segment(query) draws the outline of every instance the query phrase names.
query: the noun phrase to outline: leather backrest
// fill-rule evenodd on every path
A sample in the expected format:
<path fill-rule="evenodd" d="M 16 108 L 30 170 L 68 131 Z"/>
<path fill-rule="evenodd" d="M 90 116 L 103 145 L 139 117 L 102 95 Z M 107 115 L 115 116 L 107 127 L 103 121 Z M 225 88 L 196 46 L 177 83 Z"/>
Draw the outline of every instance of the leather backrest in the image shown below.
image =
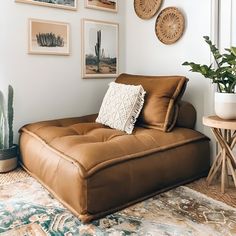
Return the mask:
<path fill-rule="evenodd" d="M 144 127 L 158 129 L 164 131 L 170 131 L 175 125 L 178 114 L 178 107 L 177 103 L 182 96 L 184 92 L 188 79 L 182 76 L 144 76 L 140 75 L 120 74 L 116 80 L 117 83 L 137 85 L 141 84 L 146 92 L 145 101 L 144 106 L 142 110 L 138 120 L 138 124 Z"/>

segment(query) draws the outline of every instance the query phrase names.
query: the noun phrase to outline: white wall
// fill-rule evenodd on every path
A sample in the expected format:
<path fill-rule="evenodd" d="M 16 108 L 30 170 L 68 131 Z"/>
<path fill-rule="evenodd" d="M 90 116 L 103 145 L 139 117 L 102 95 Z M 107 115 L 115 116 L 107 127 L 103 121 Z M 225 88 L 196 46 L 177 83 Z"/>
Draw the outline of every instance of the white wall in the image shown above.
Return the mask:
<path fill-rule="evenodd" d="M 40 120 L 52 119 L 61 117 L 80 116 L 97 112 L 99 108 L 108 84 L 112 79 L 81 79 L 81 19 L 86 18 L 116 22 L 120 23 L 120 72 L 124 71 L 125 61 L 125 16 L 125 11 L 124 4 L 119 4 L 119 13 L 114 13 L 84 8 L 84 1 L 79 0 L 78 11 L 72 11 L 32 5 L 28 4 L 16 3 L 13 1 L 3 1 L 0 10 L 0 27 L 1 31 L 0 44 L 0 88 L 5 90 L 8 83 L 12 84 L 15 90 L 15 123 L 15 131 L 24 124 Z M 27 54 L 28 41 L 27 26 L 27 22 L 28 18 L 34 18 L 66 22 L 70 23 L 71 29 L 71 56 L 36 55 L 31 55 Z"/>
<path fill-rule="evenodd" d="M 212 97 L 211 93 L 213 88 L 208 80 L 196 73 L 188 72 L 189 68 L 181 65 L 184 61 L 192 61 L 206 64 L 210 64 L 210 51 L 203 38 L 204 35 L 211 35 L 211 0 L 200 0 L 196 1 L 192 0 L 183 0 L 179 1 L 173 0 L 165 0 L 161 9 L 170 6 L 179 7 L 184 14 L 186 21 L 186 29 L 181 39 L 173 45 L 164 45 L 156 37 L 154 28 L 155 24 L 156 16 L 149 20 L 143 20 L 137 17 L 133 8 L 133 1 L 127 1 L 126 18 L 126 69 L 128 73 L 132 73 L 156 75 L 185 75 L 190 79 L 188 85 L 184 98 L 186 100 L 192 102 L 197 110 L 197 129 L 208 134 L 209 133 L 208 129 L 204 128 L 202 124 L 202 116 L 210 114 L 213 112 L 212 101 Z"/>

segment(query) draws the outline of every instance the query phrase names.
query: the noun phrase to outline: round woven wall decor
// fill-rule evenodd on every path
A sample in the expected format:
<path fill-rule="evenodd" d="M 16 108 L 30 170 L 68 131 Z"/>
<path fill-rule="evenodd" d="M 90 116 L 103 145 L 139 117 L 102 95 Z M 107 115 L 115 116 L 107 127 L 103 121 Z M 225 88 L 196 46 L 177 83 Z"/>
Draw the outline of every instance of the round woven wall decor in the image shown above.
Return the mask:
<path fill-rule="evenodd" d="M 182 35 L 184 31 L 185 25 L 185 20 L 183 15 L 178 8 L 174 7 L 169 7 L 162 10 L 156 20 L 155 29 L 156 34 L 158 38 L 162 43 L 167 44 L 172 44 L 179 40 Z"/>
<path fill-rule="evenodd" d="M 153 17 L 156 14 L 160 7 L 162 2 L 162 0 L 134 0 L 134 8 L 137 15 L 139 17 L 142 19 L 149 19 Z"/>

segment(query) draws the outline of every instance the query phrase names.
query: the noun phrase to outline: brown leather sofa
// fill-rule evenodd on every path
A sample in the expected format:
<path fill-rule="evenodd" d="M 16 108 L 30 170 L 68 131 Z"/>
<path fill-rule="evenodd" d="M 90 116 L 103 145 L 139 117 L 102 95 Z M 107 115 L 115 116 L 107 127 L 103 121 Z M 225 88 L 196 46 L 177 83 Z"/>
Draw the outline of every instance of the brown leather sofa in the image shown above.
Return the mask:
<path fill-rule="evenodd" d="M 97 218 L 120 209 L 166 190 L 206 175 L 209 169 L 209 139 L 193 129 L 196 118 L 196 111 L 190 103 L 180 101 L 182 95 L 186 86 L 187 79 L 179 76 L 151 77 L 122 74 L 117 78 L 116 82 L 128 84 L 142 84 L 147 93 L 143 109 L 132 135 L 127 134 L 121 131 L 115 130 L 95 122 L 97 115 L 92 115 L 76 118 L 71 118 L 49 121 L 45 121 L 26 125 L 20 129 L 20 139 L 21 161 L 23 166 L 29 173 L 40 181 L 51 193 L 84 222 Z"/>

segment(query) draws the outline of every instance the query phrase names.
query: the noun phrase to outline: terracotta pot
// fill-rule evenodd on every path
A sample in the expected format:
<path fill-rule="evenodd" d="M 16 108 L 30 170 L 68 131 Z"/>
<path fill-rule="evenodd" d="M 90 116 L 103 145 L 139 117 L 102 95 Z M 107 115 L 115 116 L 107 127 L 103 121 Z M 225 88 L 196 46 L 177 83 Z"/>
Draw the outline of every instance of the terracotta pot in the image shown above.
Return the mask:
<path fill-rule="evenodd" d="M 2 173 L 10 171 L 16 168 L 17 166 L 17 161 L 18 147 L 17 145 L 13 145 L 11 148 L 7 149 L 0 149 L 0 173 Z"/>
<path fill-rule="evenodd" d="M 236 94 L 234 93 L 221 93 L 215 92 L 215 112 L 217 116 L 223 119 L 236 119 Z"/>

